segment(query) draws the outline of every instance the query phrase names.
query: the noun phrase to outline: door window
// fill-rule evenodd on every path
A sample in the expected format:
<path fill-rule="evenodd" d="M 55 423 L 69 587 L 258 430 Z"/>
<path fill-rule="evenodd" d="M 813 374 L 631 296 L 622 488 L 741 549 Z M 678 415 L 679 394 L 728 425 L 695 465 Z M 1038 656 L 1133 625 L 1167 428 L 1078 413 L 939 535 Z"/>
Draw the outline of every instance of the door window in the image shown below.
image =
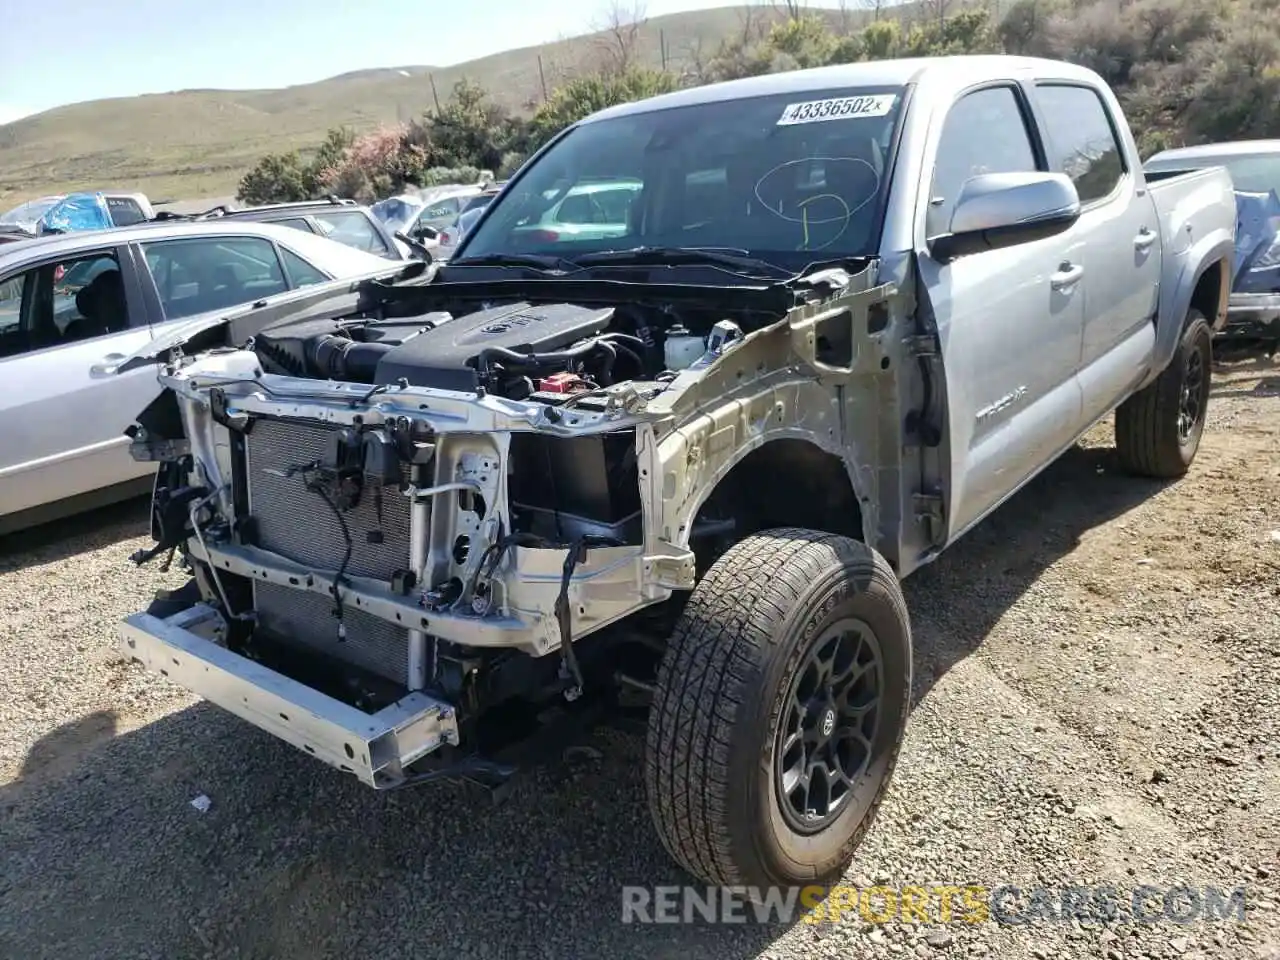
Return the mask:
<path fill-rule="evenodd" d="M 326 236 L 330 239 L 375 255 L 384 256 L 390 252 L 389 248 L 366 215 L 357 211 L 314 213 L 315 218 L 327 229 Z"/>
<path fill-rule="evenodd" d="M 472 210 L 485 208 L 493 199 L 497 194 L 482 194 L 470 198 L 462 208 L 462 213 L 470 212 Z"/>
<path fill-rule="evenodd" d="M 0 281 L 0 358 L 124 331 L 131 326 L 122 274 L 118 260 L 113 253 L 96 253 L 39 265 Z"/>
<path fill-rule="evenodd" d="M 956 200 L 964 183 L 980 174 L 1035 171 L 1040 167 L 1018 95 L 1014 87 L 1002 86 L 982 89 L 966 95 L 952 106 L 945 121 L 939 143 L 930 194 L 930 203 L 926 224 L 927 237 L 936 237 L 948 231 Z"/>
<path fill-rule="evenodd" d="M 253 237 L 212 237 L 196 239 L 166 240 L 145 244 L 143 248 L 166 318 L 172 320 L 247 303 L 286 291 L 289 287 L 274 245 L 269 240 Z"/>
<path fill-rule="evenodd" d="M 427 206 L 417 218 L 417 225 L 435 225 L 437 221 L 450 221 L 458 214 L 460 207 L 460 202 L 458 198 L 447 198 Z"/>
<path fill-rule="evenodd" d="M 298 287 L 325 282 L 331 279 L 317 268 L 286 248 L 281 247 L 280 251 L 293 287 Z"/>
<path fill-rule="evenodd" d="M 311 227 L 310 223 L 305 219 L 301 218 L 292 218 L 270 221 L 269 222 L 310 233 L 314 232 Z"/>
<path fill-rule="evenodd" d="M 1046 119 L 1046 126 L 1054 160 L 1054 169 L 1066 174 L 1074 181 L 1082 205 L 1111 195 L 1125 172 L 1122 152 L 1107 110 L 1097 92 L 1087 87 L 1061 84 L 1041 84 L 1036 91 Z"/>
<path fill-rule="evenodd" d="M 25 352 L 26 342 L 22 329 L 22 309 L 25 293 L 29 285 L 29 274 L 19 274 L 0 283 L 0 357 L 8 356 Z"/>

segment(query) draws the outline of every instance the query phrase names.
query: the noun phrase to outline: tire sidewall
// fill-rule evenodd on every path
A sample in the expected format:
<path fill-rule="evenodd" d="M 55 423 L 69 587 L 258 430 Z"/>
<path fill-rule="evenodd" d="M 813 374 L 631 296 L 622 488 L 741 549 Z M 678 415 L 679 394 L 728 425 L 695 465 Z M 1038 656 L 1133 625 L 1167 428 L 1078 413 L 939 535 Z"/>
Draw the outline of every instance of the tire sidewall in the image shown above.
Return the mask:
<path fill-rule="evenodd" d="M 738 840 L 753 845 L 754 858 L 769 875 L 785 882 L 800 877 L 818 881 L 842 869 L 870 825 L 894 766 L 909 706 L 911 675 L 910 627 L 903 608 L 871 574 L 872 563 L 869 555 L 865 565 L 844 562 L 820 573 L 796 603 L 775 634 L 754 712 L 738 745 L 734 766 L 742 774 L 738 782 L 749 785 L 740 808 L 747 822 L 738 824 Z M 794 832 L 781 814 L 774 770 L 777 734 L 793 679 L 817 638 L 834 622 L 846 618 L 862 620 L 876 637 L 884 673 L 879 722 L 872 743 L 873 758 L 851 802 L 829 826 L 812 836 Z"/>
<path fill-rule="evenodd" d="M 1175 365 L 1176 376 L 1172 379 L 1171 389 L 1174 412 L 1174 437 L 1182 460 L 1188 467 L 1195 457 L 1202 439 L 1207 420 L 1208 407 L 1211 394 L 1212 331 L 1200 311 L 1192 309 L 1189 313 L 1186 327 L 1181 338 Z M 1186 378 L 1186 366 L 1191 353 L 1200 351 L 1205 386 L 1198 420 L 1191 435 L 1185 442 L 1177 434 L 1177 423 L 1181 410 L 1181 394 Z"/>

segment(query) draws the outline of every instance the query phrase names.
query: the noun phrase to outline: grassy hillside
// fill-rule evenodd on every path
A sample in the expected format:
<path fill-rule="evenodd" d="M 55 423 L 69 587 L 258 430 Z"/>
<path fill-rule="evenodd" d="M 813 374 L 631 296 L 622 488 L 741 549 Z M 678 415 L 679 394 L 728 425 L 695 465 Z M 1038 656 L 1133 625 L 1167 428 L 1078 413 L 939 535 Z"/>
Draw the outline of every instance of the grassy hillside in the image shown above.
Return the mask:
<path fill-rule="evenodd" d="M 106 186 L 144 191 L 154 198 L 192 198 L 233 193 L 240 176 L 264 153 L 314 146 L 331 126 L 348 125 L 360 131 L 418 115 L 433 104 L 431 80 L 443 101 L 457 80 L 466 77 L 484 85 L 498 101 L 518 109 L 541 100 L 540 56 L 547 86 L 602 63 L 607 34 L 592 34 L 554 43 L 508 51 L 447 68 L 416 66 L 359 71 L 323 81 L 281 89 L 240 91 L 198 90 L 94 101 L 62 107 L 0 126 L 0 205 L 5 206 L 45 193 Z M 643 26 L 636 40 L 638 62 L 657 67 L 661 62 L 660 37 L 665 37 L 669 68 L 679 70 L 700 54 L 708 58 L 723 38 L 741 32 L 748 9 L 732 7 L 652 18 Z M 759 19 L 759 7 L 749 12 Z"/>

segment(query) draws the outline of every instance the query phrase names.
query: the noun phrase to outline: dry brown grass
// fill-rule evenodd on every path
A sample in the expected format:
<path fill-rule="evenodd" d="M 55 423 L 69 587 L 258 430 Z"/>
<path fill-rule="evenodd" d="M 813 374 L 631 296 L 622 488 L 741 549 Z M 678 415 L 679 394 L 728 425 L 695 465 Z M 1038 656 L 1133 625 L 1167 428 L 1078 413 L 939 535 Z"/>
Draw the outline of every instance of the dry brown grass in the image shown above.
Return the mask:
<path fill-rule="evenodd" d="M 154 198 L 193 198 L 233 193 L 241 175 L 264 153 L 311 147 L 321 141 L 329 128 L 343 124 L 361 131 L 419 115 L 433 105 L 432 80 L 442 101 L 464 76 L 483 85 L 498 101 L 511 108 L 527 109 L 542 99 L 539 57 L 548 89 L 572 75 L 599 67 L 608 35 L 592 34 L 540 46 L 511 50 L 448 68 L 410 67 L 365 71 L 283 89 L 234 91 L 196 90 L 89 102 L 62 107 L 0 127 L 0 203 L 7 205 L 46 193 L 106 186 L 144 191 Z M 665 37 L 669 68 L 679 70 L 710 57 L 722 39 L 742 31 L 747 7 L 732 7 L 652 18 L 637 34 L 637 62 L 651 67 L 661 64 L 660 36 Z"/>

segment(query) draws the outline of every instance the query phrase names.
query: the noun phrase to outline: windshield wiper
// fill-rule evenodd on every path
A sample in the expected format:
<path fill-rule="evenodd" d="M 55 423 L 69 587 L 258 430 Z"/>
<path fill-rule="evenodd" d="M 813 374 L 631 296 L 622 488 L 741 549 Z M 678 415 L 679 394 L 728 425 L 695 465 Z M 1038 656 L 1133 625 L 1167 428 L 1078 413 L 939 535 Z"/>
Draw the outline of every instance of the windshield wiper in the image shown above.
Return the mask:
<path fill-rule="evenodd" d="M 567 272 L 580 269 L 578 264 L 562 257 L 525 254 L 492 253 L 459 259 L 450 259 L 446 264 L 450 266 L 462 265 L 467 266 L 504 266 L 527 267 L 535 269 Z"/>
<path fill-rule="evenodd" d="M 749 275 L 765 272 L 780 278 L 792 276 L 792 271 L 771 262 L 751 256 L 748 251 L 729 248 L 640 246 L 629 249 L 588 254 L 575 258 L 574 262 L 581 266 L 615 264 L 654 265 L 705 264 L 728 267 L 735 271 Z"/>

